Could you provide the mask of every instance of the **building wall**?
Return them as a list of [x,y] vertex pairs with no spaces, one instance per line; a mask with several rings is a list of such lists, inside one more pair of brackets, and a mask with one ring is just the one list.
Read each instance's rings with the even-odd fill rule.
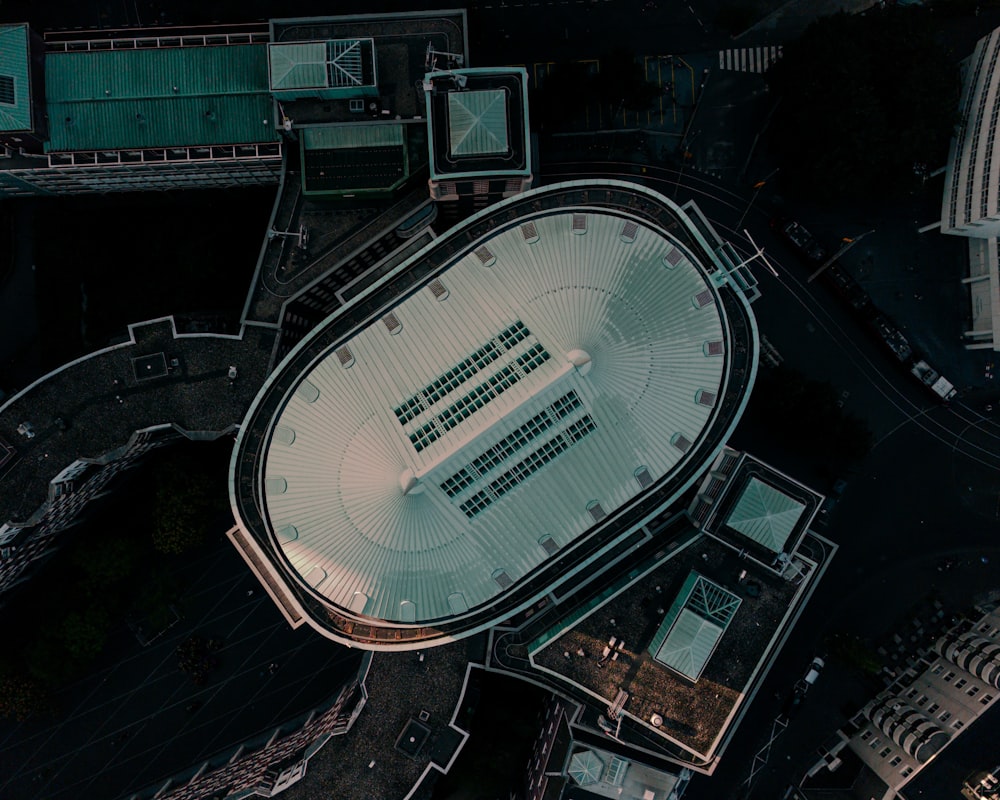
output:
[[945,746],[995,704],[1000,693],[1000,610],[994,610],[972,623],[963,622],[937,640],[925,657],[870,703],[852,721],[855,730],[851,733],[841,732],[850,748],[896,793],[934,757],[936,745]]
[[965,335],[969,349],[1000,349],[1000,276],[998,272],[996,237],[1000,236],[1000,141],[996,135],[1000,126],[1000,28],[979,40],[972,55],[963,64],[963,87],[960,105],[961,119],[958,133],[952,140],[946,171],[942,210],[942,233],[970,237],[970,274],[963,282],[969,284],[973,326]]
[[[0,198],[33,195],[58,195],[134,191],[160,191],[199,188],[227,188],[240,186],[273,185],[278,183],[282,167],[280,149],[274,145],[275,153],[261,154],[245,157],[229,157],[171,161],[102,164],[97,162],[97,154],[74,154],[70,157],[79,163],[59,164],[51,159],[46,166],[34,168],[25,167],[0,170]],[[81,155],[93,156],[95,163],[88,165],[79,164]],[[108,158],[118,154],[101,154]]]
[[8,523],[0,526],[0,594],[3,594],[28,577],[32,568],[56,551],[57,536],[80,521],[87,504],[108,491],[113,480],[124,471],[135,466],[148,452],[182,438],[181,434],[170,425],[136,432],[125,447],[103,459],[95,460],[78,460],[63,470],[50,482],[48,499],[32,520],[22,526]]

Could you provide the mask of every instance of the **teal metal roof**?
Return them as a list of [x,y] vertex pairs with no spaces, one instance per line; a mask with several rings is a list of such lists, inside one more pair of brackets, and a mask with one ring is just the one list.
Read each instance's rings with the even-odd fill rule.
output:
[[0,131],[17,131],[30,130],[32,126],[29,75],[30,60],[28,42],[28,25],[0,26],[0,81],[3,85],[0,91]]
[[277,91],[306,88],[323,88],[329,85],[327,74],[327,47],[325,42],[303,42],[299,43],[277,43],[269,45],[270,77],[271,90]]
[[506,93],[500,89],[464,92],[455,92],[448,95],[450,150],[452,155],[465,156],[506,152],[508,148]]
[[47,54],[46,61],[46,98],[50,122],[49,151],[184,146],[268,142],[277,140],[268,85],[266,44]]
[[803,504],[757,478],[751,478],[734,507],[727,520],[728,526],[745,535],[772,551],[780,552],[793,531],[805,508]]
[[306,149],[351,149],[371,147],[400,146],[404,144],[405,132],[402,124],[363,124],[326,127],[310,127],[302,130],[303,142]]
[[656,660],[693,680],[697,680],[741,603],[742,599],[693,571],[688,575],[675,600],[653,638],[648,651]]

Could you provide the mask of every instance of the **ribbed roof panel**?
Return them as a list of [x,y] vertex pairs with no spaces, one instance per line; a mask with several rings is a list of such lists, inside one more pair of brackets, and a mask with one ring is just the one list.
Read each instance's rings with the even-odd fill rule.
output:
[[[19,131],[28,130],[32,127],[29,79],[29,27],[25,24],[0,27],[0,75],[7,79],[13,94],[12,98],[4,97],[0,103],[0,131]],[[14,102],[5,102],[10,98]]]
[[770,485],[756,478],[751,478],[733,508],[726,522],[729,526],[774,552],[780,552],[800,519],[805,508],[803,504]]
[[[718,411],[694,401],[698,388],[721,393],[725,359],[705,357],[703,342],[727,337],[718,303],[695,309],[689,298],[711,286],[699,269],[684,259],[677,269],[665,269],[662,258],[672,244],[662,233],[640,224],[634,243],[620,240],[621,218],[590,211],[587,234],[572,234],[572,211],[533,218],[540,240],[527,244],[517,224],[490,237],[489,246],[497,261],[487,269],[471,250],[444,273],[450,299],[442,304],[430,292],[416,291],[392,309],[403,328],[394,336],[378,320],[348,341],[356,363],[345,371],[332,349],[307,375],[320,394],[312,404],[292,390],[275,423],[296,432],[293,444],[271,443],[263,475],[285,477],[286,492],[265,494],[272,530],[294,525],[299,538],[280,542],[286,556],[301,573],[319,563],[328,575],[318,590],[333,603],[347,608],[355,591],[370,597],[366,614],[400,622],[403,600],[417,622],[450,616],[449,595],[460,593],[470,608],[490,601],[503,590],[492,575],[501,569],[516,582],[548,557],[537,541],[544,532],[561,548],[595,525],[586,507],[596,499],[609,514],[642,492],[633,472],[643,464],[656,482],[673,471],[685,456],[668,442],[675,431],[696,442]],[[580,398],[582,406],[452,498],[439,485],[571,392]],[[458,507],[472,493],[521,462],[586,413],[595,429],[537,468],[471,519]],[[446,418],[446,411],[538,345],[550,356],[418,451],[408,434]],[[431,403],[423,392],[488,344],[498,353]],[[418,395],[426,399],[414,418],[402,423],[394,410]],[[528,334],[507,346],[499,335],[521,322]],[[574,351],[590,355],[585,368],[572,365],[567,356]]]
[[254,44],[53,53],[46,54],[45,87],[50,133],[49,151],[93,150],[153,147],[175,147],[267,142],[276,140],[268,82],[266,45]]

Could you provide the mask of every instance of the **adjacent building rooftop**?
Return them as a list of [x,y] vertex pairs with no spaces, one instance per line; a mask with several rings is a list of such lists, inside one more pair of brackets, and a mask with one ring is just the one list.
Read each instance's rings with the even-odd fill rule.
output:
[[277,141],[278,135],[273,124],[267,72],[267,47],[262,44],[158,47],[101,51],[51,52],[46,55],[45,80],[46,103],[50,122],[50,137],[45,151],[90,150],[259,143]]
[[425,81],[425,95],[431,138],[430,157],[431,181],[472,176],[486,178],[494,176],[531,174],[531,152],[528,127],[527,74],[523,68],[478,68],[434,72],[427,75]]

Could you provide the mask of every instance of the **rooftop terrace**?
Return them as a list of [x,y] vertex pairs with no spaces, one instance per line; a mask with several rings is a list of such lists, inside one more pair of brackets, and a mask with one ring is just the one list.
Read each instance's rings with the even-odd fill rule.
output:
[[[320,98],[299,97],[282,103],[285,113],[298,126],[314,124],[353,123],[371,118],[413,120],[423,118],[423,95],[420,85],[427,68],[428,47],[435,51],[458,54],[466,60],[468,51],[465,13],[463,9],[435,12],[417,12],[387,15],[373,14],[332,18],[280,19],[271,21],[272,41],[277,45],[286,43],[340,41],[371,39],[374,44],[375,80],[376,91],[370,101],[364,102],[363,111],[352,110],[349,96]],[[372,93],[360,87],[354,98]],[[374,113],[369,107],[370,102],[376,103]]]
[[[714,539],[700,538],[674,553],[668,554],[639,576],[613,584],[616,594],[605,600],[602,594],[553,623],[528,646],[531,664],[571,693],[578,691],[607,707],[623,700],[625,717],[683,748],[699,759],[710,759],[773,643],[801,588],[748,561]],[[694,570],[741,601],[696,681],[657,661],[648,651],[670,606]],[[612,636],[617,642],[604,655]],[[738,576],[746,568],[747,576],[741,581]]]

